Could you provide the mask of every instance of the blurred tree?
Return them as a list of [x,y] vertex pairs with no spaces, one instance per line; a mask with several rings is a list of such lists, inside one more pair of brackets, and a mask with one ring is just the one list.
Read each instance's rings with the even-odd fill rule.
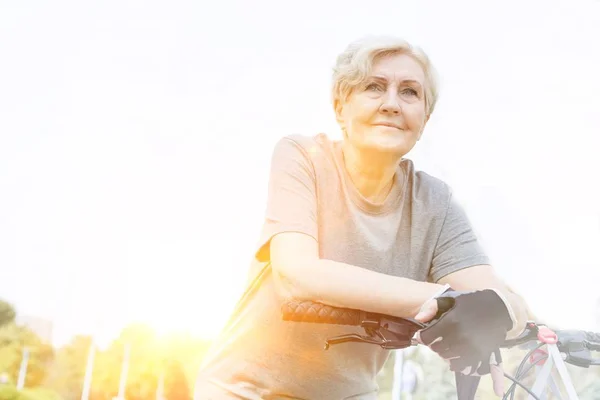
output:
[[0,400],[20,400],[20,394],[16,387],[12,385],[0,385]]
[[33,388],[29,389],[24,389],[20,394],[19,400],[64,400],[59,394],[53,391],[46,388]]
[[110,400],[118,394],[126,345],[130,345],[129,367],[127,372],[125,396],[126,400],[154,400],[156,391],[160,362],[160,347],[155,334],[151,328],[141,324],[133,324],[124,328],[118,338],[114,340],[106,350],[97,352],[95,361],[93,378],[90,396],[91,400]]
[[175,359],[171,359],[166,362],[165,367],[164,392],[164,397],[168,400],[186,400],[191,399],[190,387],[183,368],[181,362]]
[[0,299],[0,326],[2,326],[9,323],[13,323],[15,319],[16,313],[14,307],[9,303],[5,301]]
[[127,400],[143,400],[155,398],[162,359],[162,346],[159,342],[154,331],[150,327],[140,324],[132,324],[124,329],[118,340],[123,343],[131,343],[131,359],[127,384],[126,395]]
[[63,400],[58,394],[50,390],[37,388],[33,389],[25,389],[19,392],[14,385],[0,385],[0,400]]
[[[454,380],[454,374],[450,372],[448,366],[440,357],[424,346],[420,346],[407,353],[405,351],[405,362],[412,362],[418,365],[422,368],[424,382],[417,382],[416,392],[412,395],[412,399],[417,400],[441,400],[456,399],[456,392]],[[378,376],[378,383],[380,386],[380,391],[379,400],[388,400],[392,399],[392,393],[394,374],[394,362],[396,354],[395,352],[391,354],[384,367]]]
[[106,399],[110,400],[117,396],[119,388],[119,382],[123,357],[123,353],[124,347],[122,343],[118,341],[114,341],[105,351],[100,351],[96,353],[90,399],[95,400],[102,400]]
[[[126,345],[130,344],[130,355],[125,398],[129,400],[155,400],[160,373],[164,373],[163,395],[167,400],[190,399],[193,386],[201,361],[211,342],[184,333],[172,334],[159,339],[150,327],[140,324],[132,324],[123,329],[120,335],[105,350],[96,352],[90,396],[90,400],[111,400],[118,395],[121,370]],[[80,400],[85,370],[91,338],[84,336],[77,336],[68,344],[57,350],[56,358],[50,375],[47,380],[47,386],[58,392],[66,400]]]
[[23,348],[26,347],[29,351],[29,359],[25,384],[26,387],[30,387],[37,386],[45,380],[49,367],[54,355],[53,349],[49,344],[45,343],[33,332],[27,328],[11,322],[0,326],[0,373],[6,373],[12,382],[16,382],[23,354]]
[[456,389],[454,375],[449,369],[448,364],[428,348],[424,346],[419,346],[418,349],[411,358],[414,362],[418,363],[423,369],[424,380],[423,384],[418,386],[417,391],[414,397],[416,399],[438,400],[447,399],[456,399]]
[[49,375],[46,381],[46,386],[56,391],[66,400],[79,400],[81,397],[86,364],[92,339],[90,336],[77,335],[69,343],[58,350],[52,367],[52,371]]
[[204,356],[208,350],[211,343],[209,340],[196,337],[186,333],[172,334],[164,338],[165,354],[172,359],[177,360],[183,368],[188,384],[192,389],[198,373]]

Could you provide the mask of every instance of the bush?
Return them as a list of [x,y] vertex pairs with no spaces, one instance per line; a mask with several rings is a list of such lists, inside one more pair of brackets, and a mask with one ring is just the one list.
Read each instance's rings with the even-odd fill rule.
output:
[[5,384],[7,385],[0,385],[0,400],[20,400],[20,394],[16,387],[11,385]]
[[55,392],[49,389],[39,388],[34,388],[32,389],[25,389],[22,391],[18,400],[62,400],[61,396]]
[[0,385],[0,400],[62,400],[60,396],[56,393],[50,390],[41,388],[27,389],[22,390],[24,391],[19,392],[14,385]]

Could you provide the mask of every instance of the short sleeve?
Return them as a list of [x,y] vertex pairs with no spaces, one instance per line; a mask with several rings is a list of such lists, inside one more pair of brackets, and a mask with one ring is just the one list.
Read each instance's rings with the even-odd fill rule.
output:
[[264,222],[259,243],[259,249],[256,254],[256,258],[260,261],[268,261],[270,257],[269,245],[272,238],[279,233],[288,232],[300,232],[311,236],[318,240],[316,185],[316,177],[313,165],[306,150],[298,143],[289,137],[284,137],[276,144],[272,156],[269,179],[267,205]]
[[463,209],[450,194],[449,202],[445,217],[437,243],[435,247],[430,273],[430,277],[433,282],[437,282],[446,275],[468,267],[479,265],[486,265],[490,263],[489,257],[485,253]]

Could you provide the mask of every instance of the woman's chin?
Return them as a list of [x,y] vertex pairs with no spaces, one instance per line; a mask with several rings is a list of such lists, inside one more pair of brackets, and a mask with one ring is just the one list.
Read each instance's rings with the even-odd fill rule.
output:
[[382,154],[391,155],[395,155],[401,157],[403,156],[411,150],[413,146],[411,146],[404,141],[392,140],[378,140],[376,141],[371,141],[364,143],[361,147],[361,151],[372,152],[377,152]]

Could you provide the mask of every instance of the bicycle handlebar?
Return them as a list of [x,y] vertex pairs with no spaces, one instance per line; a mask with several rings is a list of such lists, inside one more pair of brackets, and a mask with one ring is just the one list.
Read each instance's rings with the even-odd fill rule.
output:
[[[359,326],[364,328],[368,336],[353,334],[340,336],[326,340],[325,349],[331,345],[346,342],[364,342],[378,345],[387,349],[400,349],[417,344],[413,338],[416,332],[427,326],[413,319],[396,317],[384,314],[367,312],[355,309],[335,307],[311,301],[302,301],[292,300],[283,304],[281,311],[283,320],[296,322],[319,323]],[[565,361],[574,365],[587,368],[591,365],[600,365],[600,359],[592,359],[590,351],[600,351],[600,333],[571,330],[550,331],[542,325],[530,321],[521,335],[514,339],[505,341],[502,347],[507,348],[513,347],[532,341],[541,341],[548,339],[543,336],[549,333],[555,337],[559,351],[567,356]]]
[[282,311],[283,319],[287,321],[334,324],[341,325],[360,326],[363,321],[371,314],[360,310],[330,306],[315,302],[309,301],[296,301],[292,300],[283,304]]

